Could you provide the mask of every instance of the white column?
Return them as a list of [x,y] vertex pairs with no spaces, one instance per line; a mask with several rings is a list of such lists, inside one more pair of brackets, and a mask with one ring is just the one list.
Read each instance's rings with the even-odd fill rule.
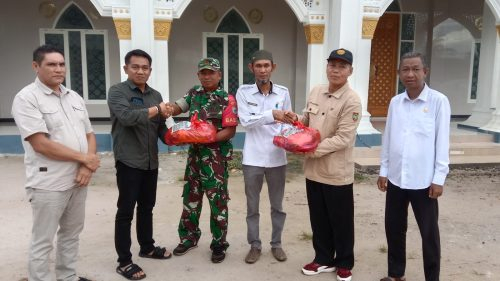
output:
[[[496,109],[492,115],[492,119],[484,126],[480,128],[481,130],[500,133],[500,79],[497,78],[500,77],[500,25],[496,25],[496,39],[495,46],[490,47],[495,50],[495,54],[492,61],[494,62],[493,69],[493,77],[496,77],[496,79],[493,79],[491,87],[491,100],[493,105]],[[483,48],[481,46],[481,51]]]
[[484,126],[491,120],[493,110],[492,97],[498,89],[498,87],[493,88],[494,84],[498,82],[498,70],[496,70],[496,76],[494,76],[495,72],[495,68],[498,63],[497,45],[498,39],[497,31],[495,27],[495,18],[490,10],[488,5],[484,5],[483,14],[483,28],[481,36],[481,51],[479,64],[478,81],[476,105],[473,107],[472,114],[466,121],[459,123],[459,126],[463,126],[477,128]]
[[164,41],[155,40],[155,65],[153,70],[157,77],[155,85],[155,89],[160,92],[164,101],[169,101],[169,69],[168,65],[169,61],[168,56],[168,41],[164,40]]
[[370,68],[371,46],[371,39],[365,39],[359,38],[357,47],[356,55],[354,55],[355,60],[354,62],[353,85],[352,85],[359,95],[361,99],[362,105],[362,118],[360,122],[359,126],[357,130],[358,134],[362,135],[373,134],[380,134],[380,132],[374,128],[370,120],[371,114],[367,110],[368,104],[369,82]]
[[131,48],[131,23],[127,9],[121,8],[113,8],[113,19],[117,33],[119,41],[119,49],[120,75],[121,81],[124,81],[128,78],[124,71],[122,66],[124,65],[124,58],[126,54]]
[[318,14],[310,13],[308,16],[309,18],[307,23],[304,23],[304,30],[308,46],[307,49],[307,59],[306,82],[306,91],[308,94],[315,85],[325,83],[326,79],[326,58],[324,54],[325,22],[325,14]]
[[131,36],[131,49],[140,49],[151,55],[153,62],[153,71],[149,79],[148,84],[154,88],[157,89],[156,79],[157,75],[154,70],[157,58],[154,55],[154,23],[153,25],[154,17],[154,0],[130,0]]
[[[172,21],[171,19],[159,18],[154,19],[154,58],[155,56],[153,72],[155,73],[157,78],[155,82],[155,89],[159,91],[162,96],[164,101],[169,101],[169,64],[168,45],[168,41],[170,33]],[[160,12],[161,15],[165,13]]]
[[[375,129],[371,123],[370,118],[371,116],[367,110],[370,68],[371,42],[376,25],[378,19],[363,19],[362,7],[360,7],[359,1],[349,1],[333,0],[329,10],[330,18],[329,38],[328,47],[329,51],[339,48],[344,48],[350,50],[353,54],[353,73],[349,80],[351,87],[357,92],[361,99],[362,105],[362,117],[357,131],[359,135],[378,135],[374,138],[380,138],[380,132]],[[373,144],[378,144],[379,140],[369,142]]]
[[307,66],[306,89],[308,94],[312,88],[316,85],[325,83],[326,75],[325,70],[326,72],[326,59],[323,54],[324,46],[323,44],[308,44]]
[[122,66],[126,65],[124,60],[125,56],[131,49],[131,41],[129,40],[119,40],[120,58],[120,75],[121,81],[124,81],[128,79],[128,76],[125,72]]

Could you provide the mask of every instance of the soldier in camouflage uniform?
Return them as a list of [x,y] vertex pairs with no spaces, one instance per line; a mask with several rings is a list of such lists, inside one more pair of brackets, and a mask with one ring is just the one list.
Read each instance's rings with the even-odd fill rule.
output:
[[208,144],[190,144],[184,179],[186,183],[183,191],[183,210],[180,220],[178,230],[180,238],[180,243],[174,250],[174,255],[182,255],[196,247],[201,234],[199,227],[199,218],[202,210],[203,194],[205,193],[208,199],[210,207],[210,228],[212,235],[212,241],[210,247],[212,251],[212,261],[217,264],[225,259],[225,251],[229,245],[226,240],[228,221],[228,210],[227,205],[229,198],[227,187],[228,174],[227,163],[232,154],[232,145],[230,140],[235,134],[237,125],[236,104],[236,99],[223,90],[219,84],[222,77],[219,61],[213,58],[201,59],[198,65],[198,77],[202,86],[195,86],[186,93],[184,97],[173,103],[167,104],[173,116],[189,111],[189,117],[197,112],[199,120],[206,120],[212,123],[217,129],[216,142]]

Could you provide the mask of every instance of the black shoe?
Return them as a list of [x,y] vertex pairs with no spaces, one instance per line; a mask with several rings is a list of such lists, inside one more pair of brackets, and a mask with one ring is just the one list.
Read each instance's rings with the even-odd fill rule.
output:
[[224,260],[226,255],[225,256],[225,251],[223,247],[215,247],[212,252],[212,254],[211,259],[213,263],[220,263]]
[[173,254],[177,256],[180,256],[185,254],[192,249],[193,249],[197,247],[197,244],[192,244],[190,243],[189,245],[179,244],[178,245],[173,251]]

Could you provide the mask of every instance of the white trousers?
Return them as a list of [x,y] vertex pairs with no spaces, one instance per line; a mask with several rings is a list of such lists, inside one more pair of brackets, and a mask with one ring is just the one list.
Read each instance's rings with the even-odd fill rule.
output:
[[29,257],[28,272],[29,270],[29,281],[52,281],[49,265],[49,255],[53,248],[53,242],[57,230],[56,267],[55,265],[56,280],[61,281],[73,281],[78,280],[76,273],[76,264],[78,252],[79,240],[79,235],[83,229],[84,225],[85,211],[85,204],[87,193],[87,187],[79,188],[76,187],[69,190],[63,191],[51,191],[27,188],[28,197],[32,207],[33,219],[32,233]]

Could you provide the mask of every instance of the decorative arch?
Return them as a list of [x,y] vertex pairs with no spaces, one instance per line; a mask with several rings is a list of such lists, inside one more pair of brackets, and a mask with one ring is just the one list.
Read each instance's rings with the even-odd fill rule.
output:
[[305,5],[304,0],[285,0],[285,1],[292,10],[293,12],[296,16],[299,22],[303,23],[308,22],[309,14],[309,12]]
[[387,11],[388,11],[388,8],[392,6],[393,8],[396,4],[399,11],[397,12],[401,12],[403,10],[402,7],[401,3],[397,0],[392,0],[388,1],[382,6],[381,11],[381,15]]
[[437,27],[439,25],[449,19],[453,20],[464,27],[470,33],[473,38],[480,38],[481,34],[479,30],[474,26],[472,22],[468,21],[465,17],[450,17],[447,15],[443,15],[439,17],[438,17],[434,20],[434,24],[433,28]]
[[245,17],[240,13],[238,9],[234,7],[229,8],[226,12],[221,18],[216,28],[216,33],[252,33],[249,25],[245,19]]
[[440,19],[439,23],[437,20],[433,28],[435,29],[437,28],[444,23],[447,22],[455,24],[458,26],[461,26],[465,31],[466,29],[472,39],[474,38],[473,34],[466,25],[464,25],[461,21],[456,19],[457,18],[450,17],[445,17],[447,18],[441,19]]
[[[309,11],[305,4],[306,0],[284,0],[288,5],[296,16],[299,22],[303,23],[307,23],[309,20]],[[185,10],[193,0],[177,0],[170,4],[167,0],[163,0],[161,5],[165,6],[169,6],[173,11],[173,18],[180,18]],[[113,6],[109,0],[90,0],[90,1],[98,11],[101,16],[112,16],[112,10]],[[119,6],[123,7],[127,6],[126,1],[120,0],[122,1],[117,1]]]
[[[433,27],[432,53],[430,54],[432,62],[433,75],[430,76],[430,84],[437,88],[443,88],[447,90],[452,108],[457,106],[466,101],[471,103],[475,101],[477,96],[478,72],[480,53],[480,43],[463,23],[452,17],[448,17],[443,21]],[[442,81],[455,81],[452,85]],[[454,71],[449,69],[459,69],[462,71]]]
[[[305,4],[305,0],[284,0],[288,5],[296,16],[299,22],[303,23],[308,22],[309,18],[309,11]],[[172,4],[172,8],[174,11],[174,17],[180,18],[187,7],[193,0],[177,0]],[[99,2],[105,0],[90,0],[94,2],[96,1]]]
[[[72,1],[69,1],[56,18],[54,22],[53,28],[62,29],[94,29],[94,26],[90,18],[80,6]],[[80,22],[74,22],[78,20]]]
[[385,10],[386,12],[390,11],[391,12],[401,12],[402,10],[401,5],[398,0],[394,0]]
[[[378,1],[365,1],[366,4],[362,4],[365,12],[365,16],[376,16],[377,18],[381,16],[392,3],[394,1],[399,1],[397,0],[382,0]],[[500,22],[500,0],[484,0],[487,5],[489,6],[495,17],[497,22],[497,26]],[[368,12],[371,15],[367,15]]]
[[497,26],[500,25],[500,0],[485,0],[486,4],[487,4],[494,15],[497,23]]

